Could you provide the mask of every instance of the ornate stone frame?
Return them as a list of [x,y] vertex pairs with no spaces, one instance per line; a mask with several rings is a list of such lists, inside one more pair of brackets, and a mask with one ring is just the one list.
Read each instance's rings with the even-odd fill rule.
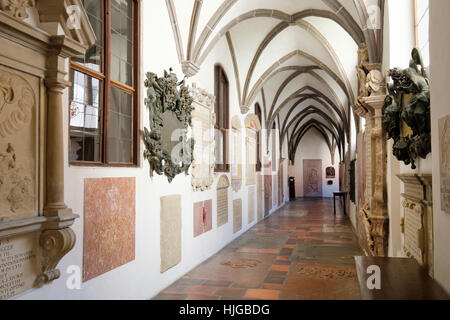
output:
[[[95,36],[84,9],[80,0],[55,1],[47,0],[34,1],[30,0],[18,2],[3,1],[0,6],[0,45],[3,49],[0,64],[21,73],[29,75],[39,80],[39,90],[36,94],[36,116],[40,119],[37,133],[39,146],[37,174],[36,173],[38,206],[37,216],[29,218],[10,221],[3,219],[0,223],[0,240],[8,239],[15,236],[37,234],[37,259],[39,270],[33,286],[38,288],[59,278],[61,274],[57,266],[62,257],[72,249],[76,241],[75,234],[70,227],[79,216],[72,213],[65,203],[64,196],[63,109],[63,94],[70,84],[67,80],[68,73],[67,66],[68,58],[85,53],[89,46],[95,42]],[[77,16],[78,25],[69,29],[66,24],[68,17],[68,7],[73,5],[78,7]],[[36,14],[40,20],[39,27],[25,21],[30,11],[37,9]],[[64,30],[63,35],[57,30]]]
[[159,175],[165,175],[170,184],[176,176],[184,172],[187,176],[192,162],[192,157],[195,141],[187,138],[188,129],[192,124],[193,99],[189,92],[189,87],[185,85],[185,81],[178,82],[178,78],[171,68],[169,72],[165,71],[163,77],[158,77],[155,73],[149,72],[146,75],[145,86],[147,89],[147,97],[144,102],[149,110],[150,131],[144,127],[143,138],[145,147],[144,158],[147,159],[150,167],[150,177],[155,172]]
[[216,116],[214,112],[214,107],[215,99],[214,95],[210,94],[205,90],[200,88],[199,89],[195,83],[193,85],[193,105],[194,109],[192,113],[192,123],[193,121],[192,131],[193,137],[196,142],[193,154],[194,154],[191,173],[191,182],[193,191],[202,191],[209,190],[214,182],[215,154],[215,142],[214,127],[216,120]]

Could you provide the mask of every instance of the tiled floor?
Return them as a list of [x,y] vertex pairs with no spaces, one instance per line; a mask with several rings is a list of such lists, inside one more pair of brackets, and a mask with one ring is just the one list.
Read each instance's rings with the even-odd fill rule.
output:
[[253,228],[208,260],[160,293],[155,299],[166,300],[216,300],[220,299],[231,300],[239,299],[296,300],[314,300],[319,299],[346,300],[360,299],[360,292],[354,264],[353,256],[363,254],[353,233],[348,218],[344,217],[341,211],[334,217],[332,200],[315,200],[309,199],[289,204]]

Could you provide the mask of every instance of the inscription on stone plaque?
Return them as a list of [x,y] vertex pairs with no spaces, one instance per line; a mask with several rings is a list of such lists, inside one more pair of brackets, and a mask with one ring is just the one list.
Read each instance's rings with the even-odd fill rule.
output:
[[250,187],[248,191],[248,223],[251,224],[255,219],[255,193],[256,195],[255,187]]
[[440,166],[441,188],[441,210],[447,213],[450,213],[450,115],[439,121],[440,157]]
[[228,191],[230,184],[228,179],[224,174],[220,179],[217,186],[217,226],[220,227],[228,223]]
[[239,232],[242,228],[242,199],[238,199],[233,201],[233,233],[235,233]]
[[36,242],[35,233],[26,235],[8,238],[0,240],[0,300],[6,300],[32,288],[33,287],[33,283],[37,276],[36,251]]
[[419,204],[406,201],[403,204],[405,211],[405,251],[410,255],[414,257],[421,265],[423,264],[424,234],[422,219],[423,215],[421,205]]

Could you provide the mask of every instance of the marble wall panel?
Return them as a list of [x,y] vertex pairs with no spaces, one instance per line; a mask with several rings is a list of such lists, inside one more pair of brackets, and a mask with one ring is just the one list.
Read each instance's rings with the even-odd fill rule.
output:
[[136,183],[135,178],[103,178],[99,179],[85,179],[84,186],[84,231],[83,254],[83,281],[85,282],[130,262],[135,259],[135,200],[136,202],[135,189]]

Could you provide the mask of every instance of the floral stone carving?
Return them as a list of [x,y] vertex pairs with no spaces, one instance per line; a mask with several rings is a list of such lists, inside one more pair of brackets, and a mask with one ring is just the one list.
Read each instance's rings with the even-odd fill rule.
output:
[[20,19],[24,19],[28,18],[28,14],[26,10],[27,8],[31,7],[35,7],[36,2],[34,1],[36,0],[0,0],[0,10],[1,10],[12,16]]
[[[393,153],[399,161],[403,161],[407,165],[411,164],[412,168],[416,168],[415,161],[418,156],[425,159],[431,151],[431,133],[430,110],[430,91],[428,77],[419,49],[415,48],[412,52],[412,59],[410,62],[409,68],[402,70],[396,68],[389,71],[389,75],[394,82],[388,85],[389,94],[386,98],[383,113],[383,124],[388,134],[389,139],[394,139]],[[412,133],[405,133],[404,123],[411,129]]]
[[150,176],[153,177],[154,170],[159,175],[166,175],[168,179],[169,183],[179,174],[183,172],[187,175],[192,162],[194,143],[193,139],[187,139],[187,135],[188,127],[192,125],[193,99],[189,92],[189,87],[185,85],[184,80],[179,83],[177,77],[170,68],[168,73],[166,70],[163,77],[159,77],[155,74],[151,72],[146,74],[145,86],[147,89],[147,96],[145,103],[149,110],[149,117],[151,129],[144,128],[143,136],[145,145],[144,157],[147,159],[150,165]]

